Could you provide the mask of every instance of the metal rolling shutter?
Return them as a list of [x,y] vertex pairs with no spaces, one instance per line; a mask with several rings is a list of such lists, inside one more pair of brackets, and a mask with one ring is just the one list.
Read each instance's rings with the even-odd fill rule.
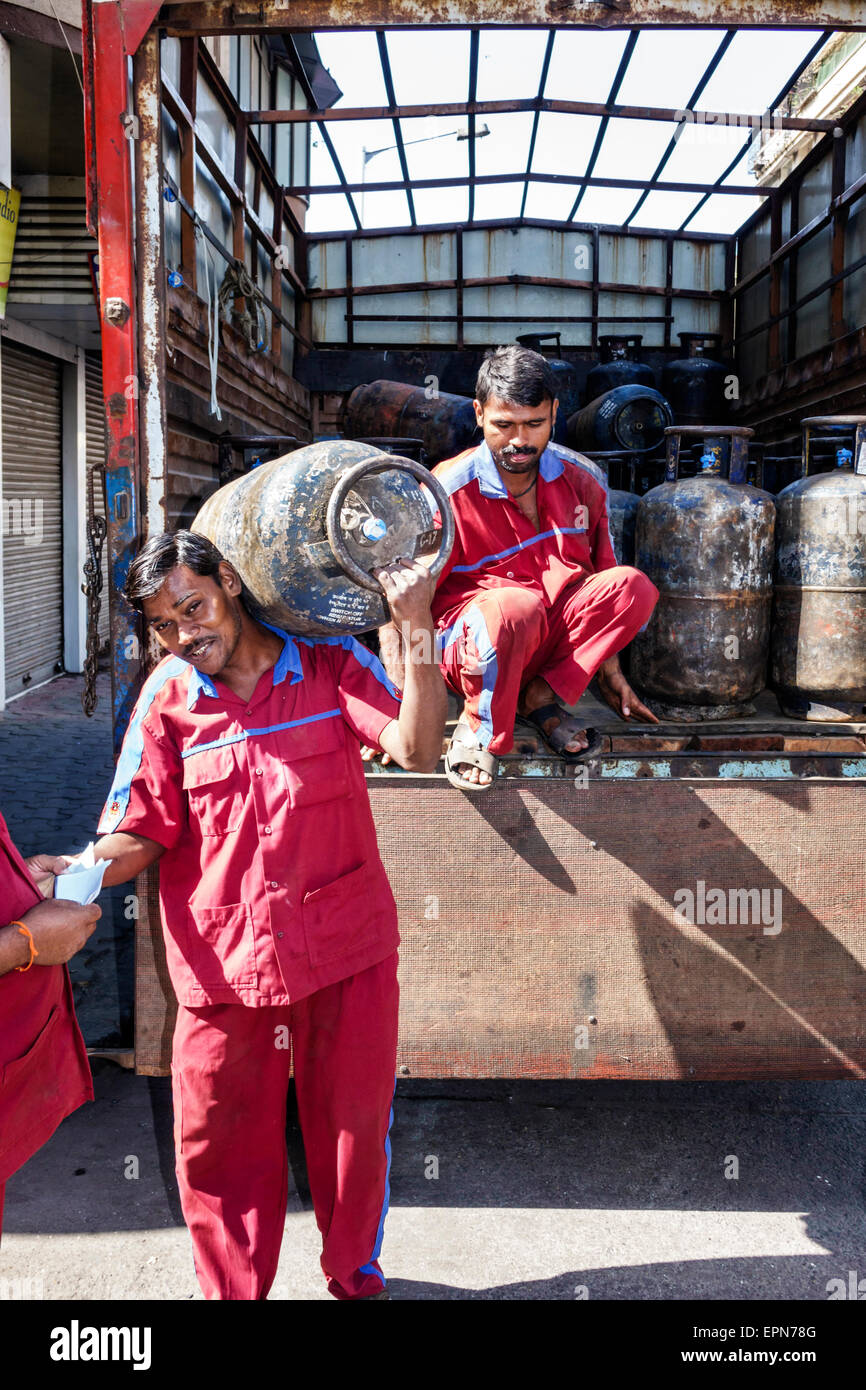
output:
[[[85,360],[86,425],[86,458],[88,473],[95,464],[104,464],[106,459],[106,439],[101,356],[96,353],[86,353]],[[100,598],[99,630],[100,648],[109,642],[109,582],[108,545],[106,539],[102,555],[102,568],[103,586]],[[94,496],[96,513],[105,517],[104,474],[97,473],[94,480]]]
[[60,362],[4,340],[0,365],[3,460],[3,602],[5,622],[6,695],[8,699],[62,671],[63,645],[61,377]]

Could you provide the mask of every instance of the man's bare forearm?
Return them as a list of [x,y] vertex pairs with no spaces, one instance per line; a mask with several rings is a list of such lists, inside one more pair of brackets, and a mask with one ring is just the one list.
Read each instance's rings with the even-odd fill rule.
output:
[[402,690],[404,684],[405,670],[405,655],[402,635],[393,621],[380,628],[378,632],[380,651],[380,659],[389,678],[395,686]]
[[25,967],[30,959],[30,945],[26,936],[19,931],[17,926],[5,925],[0,928],[0,976],[20,967]]
[[133,879],[164,853],[164,846],[148,838],[124,832],[105,835],[94,846],[94,859],[111,861],[103,880],[104,887],[127,882]]
[[435,627],[431,624],[425,627],[413,626],[407,647],[402,689],[403,694],[398,724],[401,753],[396,760],[408,770],[433,771],[441,756],[442,741],[447,713],[447,691],[439,667]]

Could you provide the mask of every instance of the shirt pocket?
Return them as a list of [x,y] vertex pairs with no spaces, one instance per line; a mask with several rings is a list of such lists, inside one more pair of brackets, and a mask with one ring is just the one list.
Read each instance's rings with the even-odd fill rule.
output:
[[189,905],[190,926],[189,963],[198,983],[204,988],[226,986],[238,988],[258,988],[258,979],[254,929],[249,903],[241,903],[214,907]]
[[60,1100],[60,1082],[66,1067],[64,1058],[69,1046],[69,1038],[62,1036],[62,1009],[55,1004],[42,1028],[26,1052],[0,1069],[0,1099],[6,1119],[0,1139],[0,1153],[16,1145],[32,1130],[41,1130],[45,1124],[46,1112]]
[[183,786],[188,798],[190,824],[195,824],[203,837],[222,836],[237,830],[243,818],[245,796],[240,770],[233,746],[194,754],[185,758],[183,764]]
[[385,906],[371,879],[371,865],[364,864],[315,890],[304,895],[302,906],[303,927],[308,957],[311,965],[315,967],[352,954],[375,940],[380,928]]
[[290,808],[294,810],[350,796],[351,788],[346,732],[341,712],[331,716],[277,731],[272,734],[274,755],[281,761]]

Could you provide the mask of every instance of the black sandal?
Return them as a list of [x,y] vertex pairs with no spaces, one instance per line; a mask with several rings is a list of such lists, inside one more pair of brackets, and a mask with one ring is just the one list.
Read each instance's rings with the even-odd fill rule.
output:
[[[588,761],[597,756],[603,749],[603,737],[593,728],[586,727],[581,724],[578,716],[570,713],[557,703],[549,703],[527,714],[519,715],[521,719],[532,724],[538,731],[549,750],[568,763],[580,763]],[[566,751],[565,746],[579,732],[585,733],[588,741],[587,746],[577,752]],[[547,733],[543,726],[545,721],[556,716],[560,722]]]

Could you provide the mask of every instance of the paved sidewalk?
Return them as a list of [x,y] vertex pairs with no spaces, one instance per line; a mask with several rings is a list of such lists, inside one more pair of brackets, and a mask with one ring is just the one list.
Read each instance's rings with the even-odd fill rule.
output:
[[[802,1300],[806,1305],[795,1318],[762,1313],[763,1321],[808,1322],[808,1304],[826,1301],[831,1280],[866,1279],[866,1210],[863,1192],[866,1091],[861,1083],[417,1082],[398,1083],[392,1136],[391,1205],[381,1259],[395,1299],[528,1301],[683,1300]],[[199,1300],[188,1235],[182,1223],[173,1168],[169,1079],[136,1077],[105,1061],[94,1064],[97,1100],[69,1117],[49,1143],[8,1183],[0,1264],[0,1298]],[[290,1113],[289,1148],[293,1171],[281,1260],[271,1299],[330,1300],[319,1268],[320,1240],[306,1187],[296,1116]],[[739,1160],[737,1180],[725,1176],[732,1155]]]
[[[70,853],[80,851],[95,837],[98,818],[113,778],[114,766],[111,738],[111,678],[103,672],[97,682],[99,701],[95,715],[87,720],[81,707],[83,676],[62,676],[11,702],[0,715],[0,808],[18,848],[26,856],[40,852]],[[133,960],[133,922],[124,916],[124,900],[133,885],[121,885],[105,891],[99,902],[104,914],[85,949],[76,956],[70,966],[79,1018],[87,1045],[132,1045]]]

